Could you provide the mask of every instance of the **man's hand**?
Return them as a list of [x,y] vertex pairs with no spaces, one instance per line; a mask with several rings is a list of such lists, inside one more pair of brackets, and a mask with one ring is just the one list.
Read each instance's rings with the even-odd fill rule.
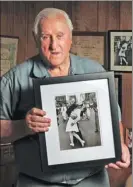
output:
[[105,166],[106,168],[110,167],[116,169],[128,168],[130,164],[130,155],[128,147],[127,148],[126,144],[123,143],[121,144],[122,148],[122,156],[121,161],[117,161],[116,163],[111,163]]
[[28,127],[34,132],[45,132],[49,130],[50,125],[51,121],[50,119],[45,117],[46,113],[46,112],[40,109],[36,108],[32,108],[26,115],[26,116],[25,120]]

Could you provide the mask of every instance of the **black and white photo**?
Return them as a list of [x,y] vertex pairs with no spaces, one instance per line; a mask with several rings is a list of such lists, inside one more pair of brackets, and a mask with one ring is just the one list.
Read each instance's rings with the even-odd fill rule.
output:
[[110,68],[111,70],[120,71],[131,71],[132,67],[132,32],[130,31],[110,31],[109,34],[109,42],[110,48],[109,52],[110,60]]
[[56,96],[55,99],[56,107],[56,111],[58,127],[60,144],[60,150],[64,150],[82,148],[96,146],[100,146],[101,144],[100,131],[98,114],[98,110],[96,94],[95,92],[90,92],[92,93],[76,93],[72,95],[68,95]]

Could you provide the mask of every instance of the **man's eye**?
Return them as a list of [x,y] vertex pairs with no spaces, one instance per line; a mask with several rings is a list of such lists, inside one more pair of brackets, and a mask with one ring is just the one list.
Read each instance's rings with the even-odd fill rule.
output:
[[49,38],[49,36],[44,36],[46,35],[40,37],[42,38],[40,39],[45,40]]
[[60,35],[57,35],[58,40],[59,39],[63,38],[63,34],[58,34]]

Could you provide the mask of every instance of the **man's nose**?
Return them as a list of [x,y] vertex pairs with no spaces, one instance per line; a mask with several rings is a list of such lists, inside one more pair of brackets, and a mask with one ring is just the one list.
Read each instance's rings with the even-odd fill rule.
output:
[[55,48],[56,50],[57,44],[57,39],[53,37],[52,39],[51,37],[50,45],[50,49],[54,50]]

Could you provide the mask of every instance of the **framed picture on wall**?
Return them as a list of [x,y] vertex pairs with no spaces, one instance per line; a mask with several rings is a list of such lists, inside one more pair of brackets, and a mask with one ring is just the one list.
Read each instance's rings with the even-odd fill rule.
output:
[[[43,171],[69,170],[75,168],[82,168],[92,166],[104,165],[108,163],[113,162],[120,159],[121,155],[121,151],[119,129],[119,123],[117,111],[117,104],[115,95],[115,91],[114,76],[113,72],[106,72],[102,73],[79,75],[63,77],[53,77],[42,79],[33,79],[34,86],[36,107],[40,108],[46,111],[47,115],[44,117],[49,117],[51,120],[51,125],[48,132],[39,134],[40,149],[42,165]],[[71,112],[69,111],[71,106]],[[111,136],[107,136],[108,133]]]
[[110,70],[116,71],[120,71],[124,72],[128,71],[132,71],[132,31],[128,30],[127,31],[123,30],[125,31],[109,31],[108,40],[109,38],[109,54]]
[[1,55],[0,59],[1,65],[0,75],[2,76],[4,74],[15,65],[16,65],[17,56],[18,46],[18,37],[6,36],[0,36],[0,47]]
[[108,67],[107,61],[106,44],[106,33],[104,32],[86,32],[74,31],[73,34],[72,38],[72,42],[71,53],[78,55],[82,57],[86,57],[90,59],[94,60],[101,64],[107,71]]

